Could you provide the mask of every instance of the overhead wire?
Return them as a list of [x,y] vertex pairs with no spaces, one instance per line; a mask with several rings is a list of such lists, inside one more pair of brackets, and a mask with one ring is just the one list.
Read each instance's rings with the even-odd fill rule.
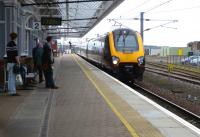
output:
[[169,3],[174,0],[169,0],[167,1],[166,1],[157,5],[150,9],[144,12],[145,13],[149,12],[164,5]]
[[174,29],[178,29],[176,28],[165,26],[165,25],[177,22],[178,21],[171,21],[157,26],[155,26],[151,28],[146,29],[143,31],[147,31],[157,28],[162,27]]
[[129,13],[141,7],[151,1],[153,0],[147,0],[142,3],[136,6],[128,11],[127,11],[121,14],[123,14],[128,13],[129,11]]
[[[150,9],[144,12],[145,13],[150,12],[150,11],[160,7],[174,0],[169,0],[167,1],[166,1],[157,5]],[[135,10],[140,7],[151,1],[152,0],[147,0],[137,6],[130,10],[128,11],[132,11]],[[139,20],[138,16],[140,15],[135,16],[134,18],[126,19],[124,20],[130,20],[134,19],[135,20]],[[118,20],[122,19],[120,15],[120,18]],[[145,21],[149,21],[151,20],[147,20]],[[161,20],[159,21],[163,21],[165,20]],[[126,13],[126,12],[125,11],[125,13]],[[124,13],[123,12],[123,14],[124,14]]]
[[171,12],[176,12],[188,10],[199,9],[200,9],[200,5],[197,6],[189,7],[177,9],[167,10],[162,11],[152,12],[154,14],[158,13]]
[[[143,31],[147,31],[155,28],[162,27],[174,29],[178,29],[176,28],[165,26],[166,25],[172,23],[179,22],[176,20],[170,20],[154,19],[143,19],[146,21],[168,21],[168,22],[151,28],[149,28]],[[121,18],[121,15],[119,19],[109,19],[109,21],[114,21],[114,22],[119,24],[123,26],[125,26],[125,25],[118,21],[115,20],[139,20],[141,19],[137,17],[131,18],[124,18],[126,19]],[[145,13],[149,12],[162,6],[171,2],[172,1],[174,0],[168,0],[166,1],[161,3],[149,9],[144,12]],[[144,5],[150,1],[151,0],[147,0],[137,6],[133,9],[131,10],[135,10],[140,7]]]
[[109,22],[113,21],[114,22],[114,26],[118,26],[116,25],[117,23],[120,27],[123,26],[126,28],[130,28],[129,27],[125,25],[120,22],[113,19],[108,19]]
[[[111,20],[139,20],[141,19],[137,17],[135,18],[114,18]],[[149,19],[145,18],[144,21],[178,21],[176,20],[172,20],[171,18],[171,20],[157,19]]]
[[[123,13],[122,13],[122,15],[125,14],[129,12],[129,13],[139,8],[139,7],[142,7],[144,5],[153,0],[147,0],[136,6],[130,10]],[[110,22],[110,21],[114,21],[116,23],[120,24],[120,25],[128,28],[127,26],[118,21],[115,21],[119,19],[108,19],[108,20]],[[135,16],[134,18],[137,18],[139,15]],[[120,18],[122,17],[120,16]],[[119,20],[120,20],[120,19]]]
[[[147,0],[145,1],[140,4],[139,4],[133,8],[129,10],[122,13],[121,12],[120,19],[122,14],[123,15],[131,12],[132,12],[137,9],[150,2],[151,1],[153,0]],[[136,15],[135,18],[136,18],[140,15]]]

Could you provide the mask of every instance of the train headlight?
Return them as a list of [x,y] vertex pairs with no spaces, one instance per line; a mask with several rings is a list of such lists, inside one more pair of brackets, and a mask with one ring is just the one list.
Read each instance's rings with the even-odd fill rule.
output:
[[119,63],[119,58],[115,56],[113,56],[112,58],[112,62],[115,66],[116,65]]
[[138,65],[141,65],[145,64],[145,60],[144,56],[142,56],[138,58]]

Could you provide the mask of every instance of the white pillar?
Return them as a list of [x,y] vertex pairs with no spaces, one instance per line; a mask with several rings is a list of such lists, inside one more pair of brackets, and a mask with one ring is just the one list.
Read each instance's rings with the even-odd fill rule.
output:
[[5,15],[6,29],[7,37],[6,42],[7,44],[10,40],[9,34],[12,32],[17,32],[17,23],[16,25],[17,21],[17,4],[16,0],[8,0],[4,2],[5,6]]

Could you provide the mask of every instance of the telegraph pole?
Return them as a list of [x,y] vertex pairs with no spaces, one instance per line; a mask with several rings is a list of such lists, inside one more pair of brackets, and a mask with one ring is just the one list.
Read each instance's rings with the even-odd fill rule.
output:
[[144,40],[143,34],[144,30],[144,12],[141,12],[140,15],[140,31],[143,42]]

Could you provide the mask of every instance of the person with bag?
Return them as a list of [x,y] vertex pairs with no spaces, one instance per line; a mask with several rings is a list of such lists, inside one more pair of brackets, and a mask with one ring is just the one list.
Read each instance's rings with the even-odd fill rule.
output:
[[33,48],[33,55],[34,67],[37,72],[38,70],[39,76],[39,82],[40,84],[43,80],[44,82],[43,77],[42,63],[43,51],[43,47],[38,38],[37,44],[35,48]]
[[47,43],[44,44],[43,49],[43,55],[42,62],[43,70],[45,78],[46,89],[47,88],[58,89],[58,88],[55,84],[53,77],[53,67],[52,69],[54,61],[53,54],[51,47],[52,38],[53,37],[49,36],[47,38],[46,37]]
[[11,96],[16,96],[20,95],[16,93],[16,73],[18,72],[17,68],[18,69],[17,65],[21,65],[20,64],[18,53],[16,42],[17,36],[18,35],[14,32],[10,34],[11,41],[7,44],[6,50],[7,56],[7,63],[8,79],[8,94]]

